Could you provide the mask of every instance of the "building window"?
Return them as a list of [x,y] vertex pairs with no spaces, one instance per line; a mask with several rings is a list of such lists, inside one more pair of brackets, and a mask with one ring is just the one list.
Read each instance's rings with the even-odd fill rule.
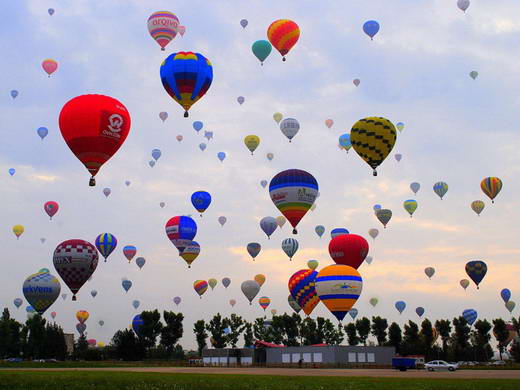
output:
[[311,353],[303,353],[302,356],[303,362],[307,363],[311,363],[312,362],[311,359]]
[[286,353],[282,354],[282,363],[289,363],[291,362],[290,358],[290,354]]
[[375,354],[373,353],[367,353],[367,362],[371,363],[375,363]]
[[316,363],[321,363],[323,361],[322,354],[323,353],[314,353],[313,356],[313,361]]
[[241,360],[241,365],[252,365],[252,357],[242,357]]
[[359,363],[365,363],[366,361],[366,357],[365,353],[358,353],[357,355],[357,359]]
[[292,356],[292,362],[294,363],[298,363],[300,359],[300,353],[293,353]]
[[356,362],[356,353],[348,353],[348,361],[349,363],[353,363]]

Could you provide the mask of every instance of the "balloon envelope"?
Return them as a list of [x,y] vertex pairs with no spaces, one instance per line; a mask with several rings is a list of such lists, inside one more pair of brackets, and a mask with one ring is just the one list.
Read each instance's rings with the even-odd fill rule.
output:
[[261,228],[267,236],[269,238],[272,234],[278,227],[278,225],[275,218],[273,217],[264,217],[260,222],[260,226]]
[[223,285],[226,289],[231,283],[231,279],[227,277],[226,277],[224,278],[223,278],[221,282],[222,282]]
[[465,320],[471,325],[475,322],[478,316],[478,314],[476,310],[472,309],[465,309],[462,314]]
[[372,39],[378,32],[380,28],[380,26],[378,22],[373,20],[368,20],[370,21],[365,22],[363,26],[363,31]]
[[288,238],[289,239],[284,239],[282,242],[282,248],[288,257],[292,260],[292,258],[297,251],[299,246],[298,242],[296,239]]
[[398,301],[395,303],[395,307],[401,315],[403,311],[404,311],[406,307],[406,303],[403,301]]
[[410,189],[415,193],[413,194],[417,194],[417,193],[420,189],[420,184],[416,182],[414,182],[410,184]]
[[325,227],[322,225],[318,225],[315,227],[315,231],[317,235],[321,238],[325,231]]
[[338,236],[343,235],[348,235],[349,233],[348,229],[344,228],[336,228],[332,229],[330,234],[332,239]]
[[179,251],[180,255],[182,252],[189,243],[190,245],[197,232],[197,226],[195,222],[192,218],[185,216],[176,216],[167,221],[165,228],[166,233],[171,242],[172,242]]
[[56,277],[47,272],[39,272],[34,274],[33,274],[26,278],[23,284],[23,293],[26,299],[30,304],[39,314],[43,314],[56,300],[60,294],[61,288],[59,281]]
[[423,313],[424,315],[425,309],[422,307],[417,307],[415,311],[416,311],[416,314],[420,317],[422,317]]
[[315,286],[315,282],[318,272],[308,269],[304,269],[298,271],[291,276],[288,283],[289,291],[298,304],[304,311],[306,315],[310,315],[320,300],[316,292]]
[[57,202],[53,201],[47,201],[44,205],[44,209],[48,216],[49,216],[51,220],[53,216],[58,212],[59,208],[59,206]]
[[485,276],[487,272],[487,266],[485,262],[476,260],[478,261],[471,261],[466,264],[465,269],[467,274],[470,278],[476,285],[478,289],[481,282]]
[[346,265],[358,269],[368,254],[369,249],[368,242],[361,236],[354,234],[349,234],[347,235],[343,235],[337,236],[330,241],[328,249],[330,255],[336,264]]
[[249,254],[253,259],[257,257],[261,250],[261,245],[258,243],[248,243],[246,249],[247,247],[247,251]]
[[141,269],[143,269],[141,268],[145,265],[146,261],[145,258],[141,257],[137,257],[135,262],[137,266]]
[[501,298],[503,299],[504,303],[506,303],[510,300],[511,296],[511,291],[509,289],[505,288],[501,290]]
[[259,40],[255,42],[254,42],[252,46],[252,51],[253,53],[261,63],[262,65],[265,60],[270,54],[272,50],[272,46],[268,41],[264,40]]
[[43,140],[48,134],[48,129],[45,127],[40,127],[37,129],[37,133],[39,137]]
[[255,298],[258,293],[260,289],[260,286],[256,281],[252,280],[245,280],[241,285],[241,289],[243,293],[248,300],[251,305],[252,300]]
[[110,233],[103,233],[98,235],[95,241],[95,245],[98,250],[104,258],[105,262],[108,257],[114,250],[117,246],[117,240],[115,236]]
[[152,14],[148,19],[147,25],[149,33],[161,48],[164,52],[166,46],[176,37],[178,30],[179,24],[179,20],[176,15],[170,12],[166,11],[157,11]]
[[444,195],[447,193],[448,189],[449,188],[447,183],[443,182],[438,182],[434,184],[433,188],[434,192],[441,198],[442,201]]
[[292,295],[289,295],[288,298],[288,303],[291,308],[298,314],[301,310],[301,308],[295,299]]
[[135,246],[131,245],[128,245],[123,248],[123,253],[124,255],[127,259],[129,263],[130,263],[133,258],[136,254],[137,253],[137,249]]
[[495,198],[500,192],[502,188],[502,180],[497,177],[486,177],[488,178],[484,178],[481,182],[481,188],[484,193],[491,199],[493,204]]
[[299,38],[300,34],[300,30],[298,25],[294,22],[290,20],[284,19],[274,21],[268,28],[267,33],[268,38],[270,42],[279,52],[282,56],[285,62],[285,56],[292,48],[297,42]]
[[204,191],[197,191],[192,194],[191,199],[192,204],[194,207],[199,213],[203,213],[209,206],[211,204],[211,200],[212,200],[211,196],[208,192]]
[[287,118],[282,120],[280,124],[280,130],[289,140],[290,143],[294,137],[299,131],[300,127],[299,123],[296,119],[292,118]]

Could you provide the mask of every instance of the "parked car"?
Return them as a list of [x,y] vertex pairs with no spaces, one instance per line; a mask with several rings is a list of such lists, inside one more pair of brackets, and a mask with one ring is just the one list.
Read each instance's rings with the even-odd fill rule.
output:
[[45,362],[48,363],[57,363],[58,361],[58,360],[51,358],[53,359],[46,359]]
[[458,367],[457,363],[449,363],[445,361],[439,360],[435,360],[429,362],[425,364],[425,368],[429,371],[444,370],[454,371],[458,369]]
[[15,363],[21,362],[24,360],[21,358],[8,358],[3,361]]
[[490,365],[498,366],[505,365],[506,365],[506,362],[502,360],[498,360],[491,362]]

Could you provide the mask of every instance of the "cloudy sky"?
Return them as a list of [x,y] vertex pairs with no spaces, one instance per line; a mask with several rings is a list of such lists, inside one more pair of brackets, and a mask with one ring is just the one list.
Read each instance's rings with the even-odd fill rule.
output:
[[[192,322],[219,312],[225,315],[235,312],[249,320],[264,315],[256,299],[251,307],[240,291],[240,283],[261,272],[268,278],[259,295],[272,297],[271,309],[289,313],[287,279],[310,259],[318,259],[321,266],[332,264],[327,248],[332,227],[344,227],[369,239],[373,263],[360,266],[365,286],[356,307],[365,316],[381,315],[403,324],[407,319],[419,320],[413,309],[423,305],[430,319],[458,316],[466,308],[476,308],[480,318],[509,317],[500,297],[500,288],[510,287],[516,300],[519,250],[517,239],[518,158],[519,54],[514,48],[520,33],[520,23],[512,16],[520,13],[520,5],[511,0],[475,1],[464,15],[452,0],[354,0],[348,2],[295,0],[205,1],[170,1],[109,0],[101,2],[82,0],[6,0],[0,5],[2,45],[0,115],[1,240],[3,253],[0,299],[21,320],[25,320],[25,304],[16,312],[11,300],[20,296],[24,278],[44,266],[54,271],[51,254],[64,239],[79,238],[93,242],[99,233],[112,232],[120,244],[107,263],[100,263],[91,281],[84,285],[76,302],[70,298],[58,301],[50,308],[66,331],[74,331],[76,310],[89,310],[88,336],[107,343],[116,330],[126,327],[137,312],[130,303],[139,298],[142,309],[177,310],[171,298],[180,296],[185,328],[184,347],[195,347]],[[87,93],[107,94],[121,100],[132,116],[132,129],[124,145],[97,175],[97,187],[88,187],[88,174],[62,139],[58,125],[59,111],[70,98]],[[299,224],[299,250],[291,262],[280,248],[281,240],[292,236],[288,224],[268,240],[259,227],[261,217],[280,215],[260,181],[292,167],[312,172],[321,187],[316,209]],[[168,54],[179,50],[200,52],[213,62],[214,80],[208,94],[191,109],[189,119],[183,118],[181,108],[165,93],[159,78],[159,65]],[[337,139],[360,118],[377,115],[406,123],[394,150],[375,177],[353,150],[348,155],[337,148]],[[214,200],[202,219],[196,216],[201,254],[189,270],[165,235],[164,224],[172,215],[195,214],[189,199],[196,190],[209,190]],[[274,50],[262,68],[250,50],[252,42],[265,38],[270,22],[285,17],[298,22],[302,35],[284,63]],[[173,11],[188,30],[182,39],[179,35],[163,53],[147,33],[147,17],[157,10]],[[478,291],[473,285],[465,292],[459,285],[467,260],[486,260],[490,271]],[[271,117],[276,111],[298,119],[302,129],[290,144]],[[227,277],[233,281],[226,291],[221,284],[200,299],[191,286],[194,280]],[[500,176],[505,186],[493,206],[478,186],[486,176]],[[142,271],[123,257],[122,246],[134,244],[147,262]],[[393,210],[394,216],[385,231],[371,209],[377,203]],[[206,140],[191,127],[195,119],[215,134],[204,153],[197,146]],[[372,42],[362,31],[364,21],[378,19],[382,28]],[[253,157],[243,145],[243,137],[253,133],[262,139]],[[59,70],[49,79],[40,66],[45,57],[58,60]],[[263,250],[254,263],[244,250],[247,242],[260,242]],[[51,222],[44,212],[43,202],[57,200],[61,209]],[[451,186],[442,202],[431,188],[440,179]],[[420,204],[411,220],[401,204],[410,197]],[[479,218],[470,209],[471,201],[482,198],[487,206]],[[153,169],[147,165],[153,148],[162,149],[162,156]],[[24,224],[26,232],[17,241],[11,230],[14,224]],[[321,303],[311,315],[334,318]],[[402,316],[393,308],[398,299],[409,304]],[[122,276],[132,280],[133,286],[127,295],[121,286]],[[415,180],[423,186],[415,198],[408,185]],[[428,266],[436,267],[436,275],[429,281],[422,270]],[[35,132],[40,125],[50,129],[43,142]],[[313,231],[319,223],[328,229],[321,240]],[[380,236],[374,241],[367,237],[369,228],[379,228]],[[380,299],[375,310],[367,303],[372,296]],[[222,164],[215,155],[223,150],[228,156]],[[170,117],[163,123],[157,115],[166,110]],[[332,130],[323,125],[326,118],[334,119]],[[101,192],[106,186],[113,190],[107,199]],[[227,224],[222,228],[216,218],[226,216]],[[475,81],[468,76],[473,69],[480,73]],[[238,23],[245,18],[250,22],[245,30]],[[246,100],[241,107],[235,100],[241,94]],[[362,81],[358,89],[351,83],[356,77]],[[393,158],[395,152],[404,155],[400,163]],[[14,88],[20,92],[15,100],[9,94]],[[266,153],[274,153],[274,161],[268,162]],[[99,291],[96,299],[89,296],[92,289]],[[238,300],[233,311],[227,301]],[[7,171],[16,168],[13,178]]]

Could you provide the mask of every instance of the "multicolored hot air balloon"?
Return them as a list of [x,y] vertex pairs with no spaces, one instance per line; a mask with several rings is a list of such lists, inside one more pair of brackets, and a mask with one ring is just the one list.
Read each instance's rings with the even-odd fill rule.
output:
[[276,221],[279,228],[282,229],[285,224],[287,220],[284,216],[278,216],[277,218],[276,216]]
[[115,236],[110,233],[103,233],[98,235],[95,241],[95,245],[98,250],[104,258],[106,263],[108,257],[114,250],[117,246],[117,240]]
[[285,55],[289,53],[292,48],[297,42],[299,38],[300,34],[300,30],[298,25],[294,22],[290,20],[285,19],[281,19],[273,22],[269,27],[267,31],[267,36],[270,42],[279,52],[282,56],[284,61],[286,61]]
[[418,206],[418,202],[412,199],[411,199],[403,202],[403,206],[406,211],[410,214],[410,218],[412,218],[413,214],[416,210]]
[[61,288],[59,281],[56,277],[47,272],[40,272],[33,274],[26,278],[23,284],[23,293],[26,299],[33,308],[41,315],[54,303],[60,294]]
[[476,285],[479,290],[479,285],[485,276],[487,272],[487,266],[485,262],[477,260],[478,261],[471,261],[466,264],[465,269],[467,274],[470,278]]
[[179,254],[182,254],[187,245],[191,244],[191,243],[197,232],[197,226],[195,222],[192,218],[185,216],[176,216],[167,221],[165,226],[165,230],[167,235],[170,240],[179,251]]
[[351,129],[350,140],[355,151],[373,170],[373,175],[377,176],[376,168],[383,162],[392,150],[395,144],[397,137],[397,132],[395,127],[392,122],[387,119],[380,117],[367,117],[356,122]]
[[434,184],[433,189],[434,191],[440,198],[442,200],[444,195],[447,193],[449,187],[447,183],[443,182],[438,182]]
[[460,280],[459,284],[465,289],[463,290],[466,290],[470,283],[469,280],[465,279],[461,279],[463,280]]
[[345,234],[334,237],[330,242],[328,248],[330,256],[336,264],[345,265],[358,269],[366,257],[369,251],[369,246],[367,241],[361,236],[354,234]]
[[129,264],[133,258],[136,254],[137,253],[137,249],[135,246],[131,245],[128,245],[123,248],[123,253],[126,258],[128,261]]
[[211,85],[213,78],[212,63],[200,53],[186,52],[172,53],[161,65],[160,70],[160,75],[163,86],[168,94],[180,105],[185,109],[184,117],[188,117],[188,112],[192,105],[205,95]]
[[17,224],[19,225],[14,225],[12,229],[13,232],[17,238],[18,239],[24,233],[25,229],[23,225],[21,225]]
[[208,288],[208,284],[206,281],[202,280],[196,280],[193,284],[194,289],[200,297],[201,299],[202,297],[202,295],[206,292]]
[[243,293],[249,301],[250,305],[252,304],[252,300],[255,298],[258,293],[260,289],[260,287],[259,283],[254,280],[245,280],[241,285],[241,289]]
[[344,134],[339,137],[339,144],[341,148],[342,148],[348,153],[352,146],[352,144],[350,140],[350,134],[346,133],[347,134]]
[[259,304],[262,308],[265,311],[270,304],[271,301],[269,297],[264,296],[259,298]]
[[201,217],[202,217],[202,213],[208,208],[211,203],[211,199],[212,200],[211,196],[208,192],[204,191],[197,191],[192,194],[191,198],[191,202],[195,209],[199,212]]
[[502,188],[502,180],[497,177],[488,177],[482,180],[480,185],[482,190],[492,201],[492,203],[494,203],[494,199],[500,192]]
[[323,268],[316,277],[315,284],[316,292],[319,298],[324,304],[339,321],[343,320],[345,316],[356,302],[361,293],[363,282],[361,276],[357,270],[347,265],[336,264]]
[[191,265],[196,259],[199,255],[201,250],[199,243],[195,241],[190,241],[190,242],[186,244],[185,248],[183,250],[180,254],[180,257],[184,259],[188,265],[188,268],[191,268]]
[[62,136],[71,150],[85,166],[91,175],[89,186],[95,186],[95,177],[102,165],[112,157],[123,144],[130,130],[131,119],[126,107],[119,101],[111,97],[100,95],[82,95],[72,99],[65,104],[60,112],[59,123]]
[[335,228],[331,230],[330,234],[332,239],[338,236],[343,235],[347,235],[350,233],[348,229],[344,228]]
[[87,320],[89,317],[89,312],[85,310],[80,310],[76,312],[76,317],[80,324],[84,324]]
[[293,234],[297,234],[296,226],[311,207],[317,197],[319,189],[317,181],[312,175],[305,171],[296,169],[290,169],[279,173],[272,179],[269,186],[269,190],[271,199],[280,212],[286,217],[293,227]]
[[474,212],[479,216],[482,211],[483,211],[485,207],[485,203],[484,202],[480,200],[476,200],[471,203],[471,207]]
[[77,300],[76,295],[85,282],[90,278],[97,267],[98,263],[98,253],[95,247],[90,243],[86,241],[78,239],[72,239],[63,242],[57,246],[54,252],[53,259],[54,267],[62,279],[69,288],[73,294],[72,301]]
[[304,269],[296,272],[291,276],[288,283],[289,291],[294,299],[303,310],[307,316],[310,315],[320,300],[316,292],[315,286],[315,282],[318,272],[308,269]]
[[148,19],[148,30],[153,39],[158,43],[162,51],[164,51],[166,46],[176,37],[178,30],[179,24],[179,20],[176,15],[170,12],[166,11],[159,11],[153,13]]
[[57,202],[53,201],[46,201],[44,205],[44,209],[47,214],[50,218],[52,221],[52,217],[58,212],[59,208],[59,206]]

